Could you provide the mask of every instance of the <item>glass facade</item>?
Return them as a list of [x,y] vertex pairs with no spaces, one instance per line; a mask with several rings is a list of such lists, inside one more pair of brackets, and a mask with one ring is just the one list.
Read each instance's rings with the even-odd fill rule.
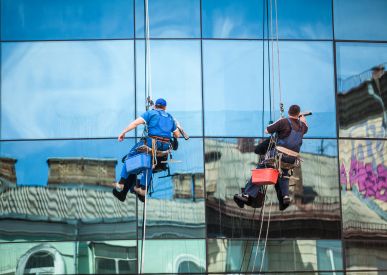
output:
[[[191,137],[188,141],[181,139],[169,171],[155,174],[151,193],[145,206],[130,193],[123,204],[112,196],[112,184],[120,175],[121,159],[142,135],[142,128],[130,132],[121,144],[116,137],[127,124],[145,111],[145,65],[144,0],[0,0],[0,274],[139,274],[208,274],[387,274],[387,72],[387,32],[385,26],[387,4],[386,0],[149,0],[149,9],[152,95],[154,99],[164,97],[168,102],[168,110],[180,122]],[[308,118],[309,129],[301,149],[302,164],[290,179],[291,206],[281,212],[274,189],[269,185],[265,208],[238,208],[232,197],[243,188],[258,160],[253,148],[265,135],[264,130],[269,123],[279,118],[280,87],[285,110],[293,103],[314,114]],[[279,52],[275,41],[277,24]]]

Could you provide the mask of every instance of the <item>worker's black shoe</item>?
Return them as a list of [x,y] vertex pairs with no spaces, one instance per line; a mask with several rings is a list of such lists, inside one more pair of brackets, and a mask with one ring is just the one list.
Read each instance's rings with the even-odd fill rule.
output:
[[248,202],[249,200],[249,199],[248,195],[246,195],[242,193],[243,194],[235,194],[233,198],[235,203],[237,204],[239,208],[244,208],[244,204]]
[[121,191],[120,193],[115,187],[112,192],[115,197],[122,202],[124,202],[126,198],[127,192]]
[[283,198],[283,204],[285,205],[289,205],[290,204],[290,200],[289,196],[285,195]]

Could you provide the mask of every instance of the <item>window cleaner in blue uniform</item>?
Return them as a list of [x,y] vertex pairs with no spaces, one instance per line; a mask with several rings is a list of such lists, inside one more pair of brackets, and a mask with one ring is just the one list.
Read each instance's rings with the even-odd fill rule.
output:
[[[281,161],[286,164],[294,164],[296,160],[295,156],[300,152],[303,136],[307,133],[308,129],[307,123],[304,114],[300,114],[300,107],[297,105],[291,105],[288,111],[288,118],[283,118],[268,126],[264,133],[270,134],[274,134],[277,136],[276,147],[269,152],[269,155],[274,158],[277,151],[281,149]],[[281,168],[282,172],[275,187],[279,203],[279,207],[281,211],[286,209],[290,205],[289,190],[289,169]],[[262,186],[252,184],[251,177],[245,187],[243,193],[234,195],[234,200],[239,207],[243,208],[245,204],[250,205],[257,197],[264,198],[262,195]],[[268,166],[262,161],[257,168],[263,168]],[[311,113],[306,114],[310,115]]]
[[[166,152],[166,156],[172,147],[171,138],[173,136],[176,143],[181,130],[178,128],[174,119],[166,110],[167,102],[161,98],[156,100],[155,104],[155,108],[147,111],[127,126],[118,137],[118,141],[123,141],[126,133],[134,129],[140,125],[145,124],[147,129],[148,135],[142,138],[138,143],[133,146],[128,154],[124,158],[124,160],[139,154],[145,151],[152,151],[152,156],[156,157],[156,152]],[[149,185],[152,179],[152,169],[147,172],[144,172],[140,181],[137,180],[137,174],[127,172],[126,162],[124,162],[119,180],[113,190],[113,195],[121,201],[124,201],[128,192],[136,193],[142,202],[145,195],[145,184]],[[158,164],[162,164],[160,160]]]

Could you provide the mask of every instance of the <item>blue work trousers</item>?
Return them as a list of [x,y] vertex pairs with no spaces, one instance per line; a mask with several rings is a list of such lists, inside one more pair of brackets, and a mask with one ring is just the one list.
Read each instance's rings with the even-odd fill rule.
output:
[[[127,168],[125,162],[124,163],[121,172],[120,176],[122,180],[123,179],[128,180],[129,187],[131,192],[133,193],[133,189],[137,181],[137,175],[135,174],[130,174],[127,172]],[[149,183],[151,182],[152,178],[152,169],[147,169],[141,173],[141,178],[139,182],[139,184],[144,190],[146,183],[149,188]],[[133,146],[130,150],[126,157],[127,158],[132,157],[136,155],[142,153],[137,151],[137,148],[145,144],[145,140],[141,140]],[[157,149],[163,151],[168,150],[169,148],[169,143],[168,143],[157,141]],[[150,138],[146,138],[146,142],[148,147],[152,148],[152,139]]]

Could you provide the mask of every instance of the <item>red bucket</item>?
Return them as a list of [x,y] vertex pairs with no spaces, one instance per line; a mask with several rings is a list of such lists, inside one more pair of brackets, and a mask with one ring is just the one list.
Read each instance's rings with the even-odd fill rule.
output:
[[252,183],[255,185],[272,185],[276,184],[278,179],[279,173],[279,171],[275,169],[271,168],[265,168],[261,169],[256,169],[252,170]]

